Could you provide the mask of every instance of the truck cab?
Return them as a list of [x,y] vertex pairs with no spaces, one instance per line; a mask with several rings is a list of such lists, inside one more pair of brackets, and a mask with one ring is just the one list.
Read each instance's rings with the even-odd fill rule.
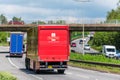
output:
[[116,47],[112,45],[103,45],[102,53],[105,54],[106,57],[115,57],[116,53]]

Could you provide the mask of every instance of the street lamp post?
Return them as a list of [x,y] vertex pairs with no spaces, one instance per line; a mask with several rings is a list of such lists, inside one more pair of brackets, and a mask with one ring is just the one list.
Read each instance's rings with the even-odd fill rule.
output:
[[83,34],[82,32],[83,36],[83,56],[85,54],[84,49],[84,22],[83,24]]
[[[82,31],[83,39],[83,56],[85,54],[84,49],[84,23],[82,19],[83,32]],[[91,2],[91,0],[73,0],[77,2],[83,2],[81,3],[86,2]]]

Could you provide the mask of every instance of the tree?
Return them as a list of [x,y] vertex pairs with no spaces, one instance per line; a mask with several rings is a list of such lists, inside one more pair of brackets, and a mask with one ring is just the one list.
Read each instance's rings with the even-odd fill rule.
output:
[[[113,9],[107,13],[107,17],[106,15],[107,20],[114,19],[120,19],[120,6],[116,6],[118,7],[115,9]],[[119,3],[120,3],[120,2],[119,1]]]
[[1,24],[7,24],[7,19],[2,13],[0,16],[0,20]]
[[10,20],[8,24],[11,25],[12,24],[17,25],[21,25],[25,24],[23,20],[22,21],[21,17],[19,18],[14,16],[11,21]]
[[12,19],[12,21],[22,21],[20,16],[20,18],[14,16]]
[[8,34],[10,37],[10,34],[6,32],[0,32],[0,43],[6,43],[7,41]]
[[[120,49],[120,33],[118,32],[96,32],[96,35],[95,33],[94,37],[92,41],[92,44],[96,46],[100,46],[108,44],[109,45],[115,45],[117,49]],[[112,21],[111,22],[111,23],[115,22],[117,22],[115,21],[120,19],[120,6],[118,5],[116,9],[113,9],[107,13],[106,19],[107,21],[106,22]],[[120,3],[120,0],[119,1],[118,3]]]

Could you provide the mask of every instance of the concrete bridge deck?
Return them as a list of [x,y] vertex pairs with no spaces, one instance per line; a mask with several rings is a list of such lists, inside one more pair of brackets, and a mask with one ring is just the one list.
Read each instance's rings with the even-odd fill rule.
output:
[[[84,30],[87,31],[120,31],[120,24],[84,24]],[[30,29],[28,28],[37,27],[37,25],[33,25],[29,24],[30,25],[0,25],[0,31],[21,31],[26,32],[28,30]],[[83,24],[69,24],[70,28],[70,31],[82,31],[83,29]]]

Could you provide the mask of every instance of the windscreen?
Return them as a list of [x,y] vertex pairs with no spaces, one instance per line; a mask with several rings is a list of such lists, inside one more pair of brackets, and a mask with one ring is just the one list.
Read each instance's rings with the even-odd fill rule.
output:
[[115,49],[111,48],[107,48],[107,52],[115,52]]

